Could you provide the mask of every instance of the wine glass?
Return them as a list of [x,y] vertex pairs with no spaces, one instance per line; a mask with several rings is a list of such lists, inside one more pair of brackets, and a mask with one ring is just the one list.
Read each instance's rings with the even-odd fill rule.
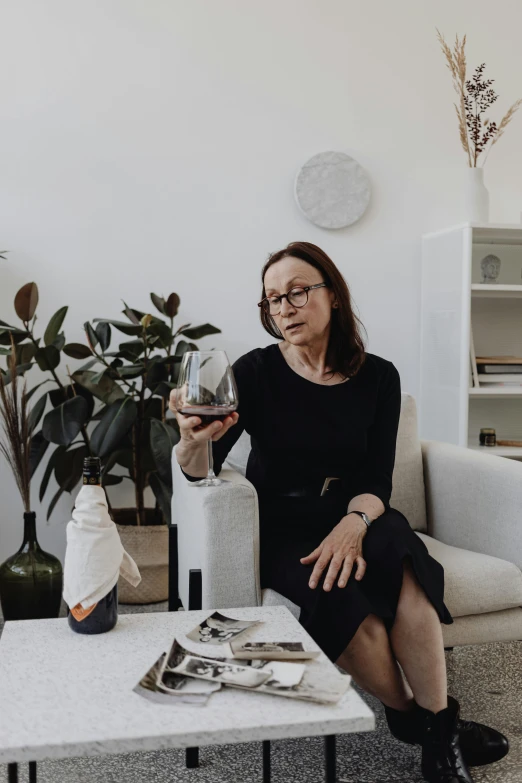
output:
[[[176,397],[176,408],[179,413],[188,416],[199,416],[203,427],[217,420],[222,421],[238,407],[238,393],[232,369],[225,351],[217,351],[188,351],[183,356],[178,378]],[[212,439],[208,439],[208,459],[209,465],[207,478],[190,484],[196,486],[218,486],[226,481],[215,477],[213,466]]]

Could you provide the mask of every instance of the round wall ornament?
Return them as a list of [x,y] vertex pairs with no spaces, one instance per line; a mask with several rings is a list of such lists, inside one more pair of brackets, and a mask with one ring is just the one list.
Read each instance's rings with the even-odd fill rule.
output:
[[309,220],[322,228],[337,229],[351,225],[361,218],[370,203],[371,188],[369,178],[360,164],[352,157],[342,152],[326,151],[315,155],[306,162],[298,172],[295,181],[295,199],[300,209]]

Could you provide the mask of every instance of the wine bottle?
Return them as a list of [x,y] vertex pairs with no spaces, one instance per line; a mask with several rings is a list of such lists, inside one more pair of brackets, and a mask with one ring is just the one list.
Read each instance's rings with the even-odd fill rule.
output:
[[[117,582],[112,589],[100,600],[96,602],[91,606],[85,608],[79,603],[75,606],[68,609],[68,618],[69,626],[78,633],[89,634],[103,633],[109,631],[116,625],[118,614]],[[83,492],[86,487],[101,487],[101,461],[99,457],[86,457],[84,461],[83,476],[83,486],[79,492]]]

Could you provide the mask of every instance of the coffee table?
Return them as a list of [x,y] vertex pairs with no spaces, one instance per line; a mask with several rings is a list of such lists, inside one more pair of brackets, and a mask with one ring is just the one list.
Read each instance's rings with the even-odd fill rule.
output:
[[[162,652],[168,649],[174,636],[181,639],[214,610],[119,614],[117,626],[108,633],[89,636],[73,633],[66,618],[6,622],[0,643],[0,763],[7,763],[9,783],[17,783],[19,762],[29,762],[29,783],[35,783],[38,760],[91,756],[258,741],[263,743],[263,778],[266,783],[270,780],[270,740],[311,736],[326,736],[326,781],[335,782],[335,734],[373,730],[375,716],[351,686],[335,705],[325,705],[225,687],[212,695],[205,706],[155,704],[133,692],[133,688]],[[265,623],[247,631],[249,640],[302,641],[307,649],[320,649],[285,606],[218,609],[233,618],[261,620]],[[322,668],[325,677],[331,676],[335,668],[322,652],[320,656],[308,664]]]

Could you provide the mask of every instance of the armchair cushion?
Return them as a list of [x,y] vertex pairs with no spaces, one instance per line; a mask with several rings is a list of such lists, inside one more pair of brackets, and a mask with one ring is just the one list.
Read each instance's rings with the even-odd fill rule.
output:
[[296,619],[299,619],[301,611],[300,607],[285,596],[270,588],[266,588],[262,590],[262,605],[265,606],[284,605],[290,610]]
[[417,533],[426,545],[430,554],[443,566],[445,573],[445,602],[453,617],[490,613],[522,606],[522,573],[516,565],[506,560],[444,544],[428,535]]
[[259,579],[259,527],[257,493],[251,483],[238,473],[230,469],[223,469],[219,475],[227,482],[217,487],[197,487],[184,477],[173,452],[172,458],[173,476],[172,522],[177,525],[179,576],[179,594],[185,610],[189,608],[189,573],[191,569],[200,569],[202,573],[202,607],[258,606],[262,602]]
[[425,495],[421,446],[418,434],[416,404],[414,397],[406,392],[401,394],[401,411],[397,436],[396,456],[393,477],[393,486],[390,505],[403,513],[413,530],[426,532],[427,528]]
[[522,568],[522,538],[520,534],[522,518],[522,463],[515,460],[504,458],[443,442],[423,440],[422,445],[428,526],[427,532],[438,540],[450,545],[501,558]]

